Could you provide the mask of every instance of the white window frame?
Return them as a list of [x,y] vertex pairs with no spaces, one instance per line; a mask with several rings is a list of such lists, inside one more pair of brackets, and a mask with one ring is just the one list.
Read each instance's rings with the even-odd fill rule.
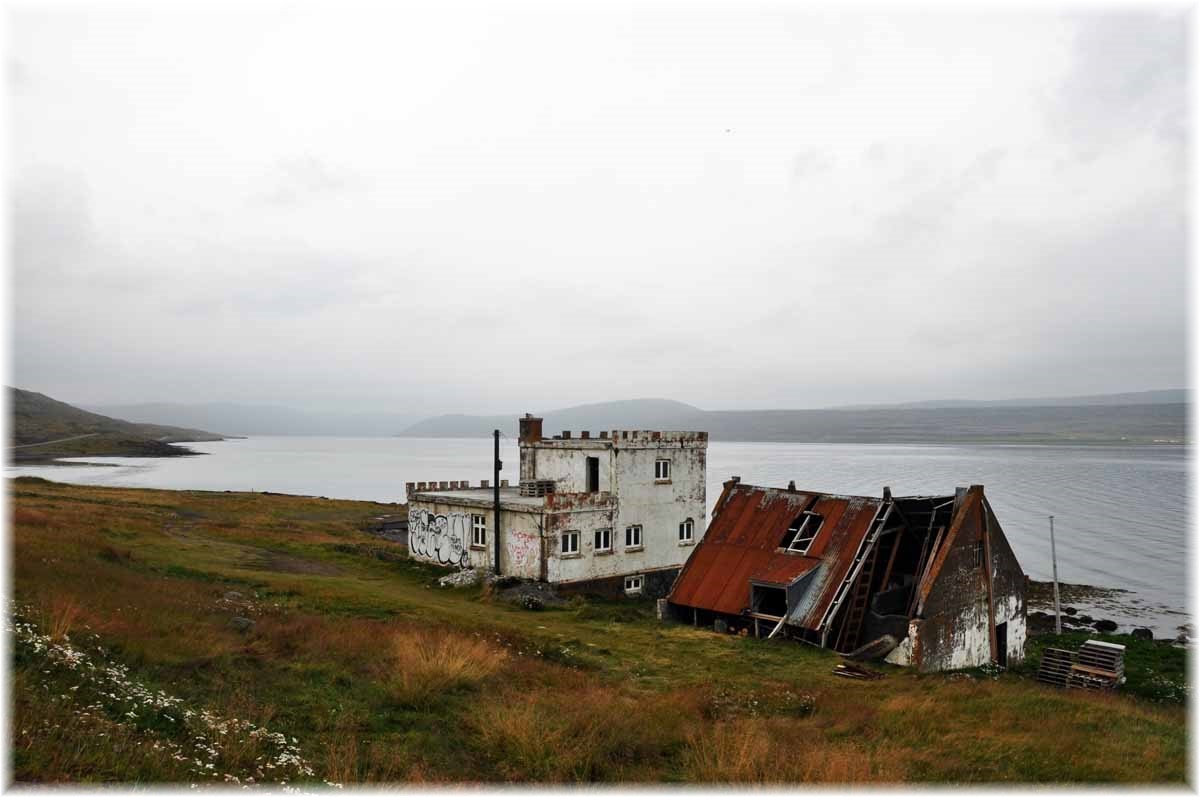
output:
[[560,551],[562,556],[574,558],[580,556],[580,532],[576,530],[569,530],[563,532],[561,536],[561,544]]
[[655,482],[671,482],[671,465],[672,463],[670,459],[655,459]]
[[626,595],[642,594],[644,587],[644,576],[638,574],[625,576],[624,583],[624,590]]
[[471,548],[486,548],[486,535],[487,531],[486,522],[486,516],[479,514],[472,514],[472,527]]
[[[612,553],[613,549],[612,544],[612,528],[601,528],[594,530],[594,553],[599,554],[605,554]],[[606,545],[602,547],[600,543],[602,537],[606,538]]]
[[687,518],[679,524],[679,544],[684,545],[691,545],[695,543],[694,530],[694,520],[691,518]]
[[643,526],[640,524],[631,524],[625,528],[625,550],[642,550],[644,537],[643,532]]
[[[808,551],[823,525],[823,517],[812,512],[806,512],[802,515],[804,519],[799,527],[795,529],[795,533],[786,550],[791,553],[803,555]],[[810,536],[804,541],[804,534],[810,523],[816,523]],[[789,527],[789,534],[793,528]]]

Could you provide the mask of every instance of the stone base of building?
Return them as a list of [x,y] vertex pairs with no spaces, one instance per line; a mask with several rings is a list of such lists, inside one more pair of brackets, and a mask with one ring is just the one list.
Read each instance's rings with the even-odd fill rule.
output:
[[[562,582],[554,585],[557,592],[563,595],[577,594],[613,598],[629,597],[642,598],[663,598],[668,595],[682,567],[672,567],[653,571],[572,582]],[[625,590],[626,579],[632,575],[642,577],[642,585],[640,593],[630,594]]]

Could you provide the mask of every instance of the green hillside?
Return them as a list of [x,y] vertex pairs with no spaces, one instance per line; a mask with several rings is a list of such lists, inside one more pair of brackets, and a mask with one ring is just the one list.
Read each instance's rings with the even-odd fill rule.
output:
[[46,461],[69,456],[177,456],[193,453],[171,443],[222,440],[223,436],[199,430],[149,424],[137,424],[85,411],[39,393],[9,387],[12,417],[11,461],[18,463]]

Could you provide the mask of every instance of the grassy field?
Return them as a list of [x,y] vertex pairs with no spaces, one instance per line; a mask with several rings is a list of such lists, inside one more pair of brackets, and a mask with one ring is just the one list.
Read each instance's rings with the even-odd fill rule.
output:
[[[1016,674],[970,673],[923,675],[892,667],[876,682],[849,681],[831,675],[837,656],[795,643],[770,643],[655,622],[649,603],[582,601],[534,613],[494,600],[485,587],[437,588],[438,571],[398,558],[398,547],[361,532],[362,521],[396,506],[259,494],[180,492],[67,486],[34,479],[12,480],[14,527],[14,774],[18,782],[409,782],[1146,782],[1182,784],[1187,776],[1184,689],[1108,695],[1057,692]],[[1163,672],[1143,680],[1182,678],[1182,655],[1146,647],[1143,666]]]

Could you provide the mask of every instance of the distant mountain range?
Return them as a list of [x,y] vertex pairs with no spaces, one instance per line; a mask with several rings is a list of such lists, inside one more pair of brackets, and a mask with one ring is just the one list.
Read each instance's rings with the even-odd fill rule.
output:
[[16,462],[46,461],[69,456],[175,456],[190,453],[187,449],[170,444],[180,442],[222,440],[223,436],[194,429],[163,425],[134,423],[86,411],[36,392],[9,387],[13,423],[12,428],[11,459]]
[[1024,398],[996,400],[933,400],[886,404],[862,404],[828,408],[848,410],[869,409],[935,409],[958,408],[1009,407],[1103,406],[1153,404],[1187,404],[1190,398],[1188,389],[1165,389],[1148,391],[1063,397]]
[[[660,429],[707,430],[714,440],[883,443],[956,442],[1069,442],[1136,443],[1185,440],[1188,390],[1174,389],[1130,393],[1001,400],[941,400],[800,410],[740,410],[708,411],[687,403],[665,399],[633,399],[538,411],[548,436],[563,430]],[[382,412],[315,412],[280,406],[226,403],[149,403],[87,407],[95,412],[133,422],[215,430],[226,435],[306,435],[452,437],[486,437],[494,428],[515,436],[519,412],[494,415],[449,414],[423,419],[413,414]]]
[[[561,431],[642,429],[706,430],[713,440],[760,442],[869,443],[943,443],[966,442],[1049,443],[1127,443],[1182,442],[1186,439],[1187,391],[1179,390],[1059,399],[1036,399],[989,402],[924,402],[920,404],[804,410],[707,411],[684,403],[662,399],[644,399],[593,404],[536,413],[544,419],[544,432],[548,437]],[[424,420],[403,430],[402,437],[480,437],[497,428],[509,436],[517,433],[517,413],[490,416],[446,415]]]

